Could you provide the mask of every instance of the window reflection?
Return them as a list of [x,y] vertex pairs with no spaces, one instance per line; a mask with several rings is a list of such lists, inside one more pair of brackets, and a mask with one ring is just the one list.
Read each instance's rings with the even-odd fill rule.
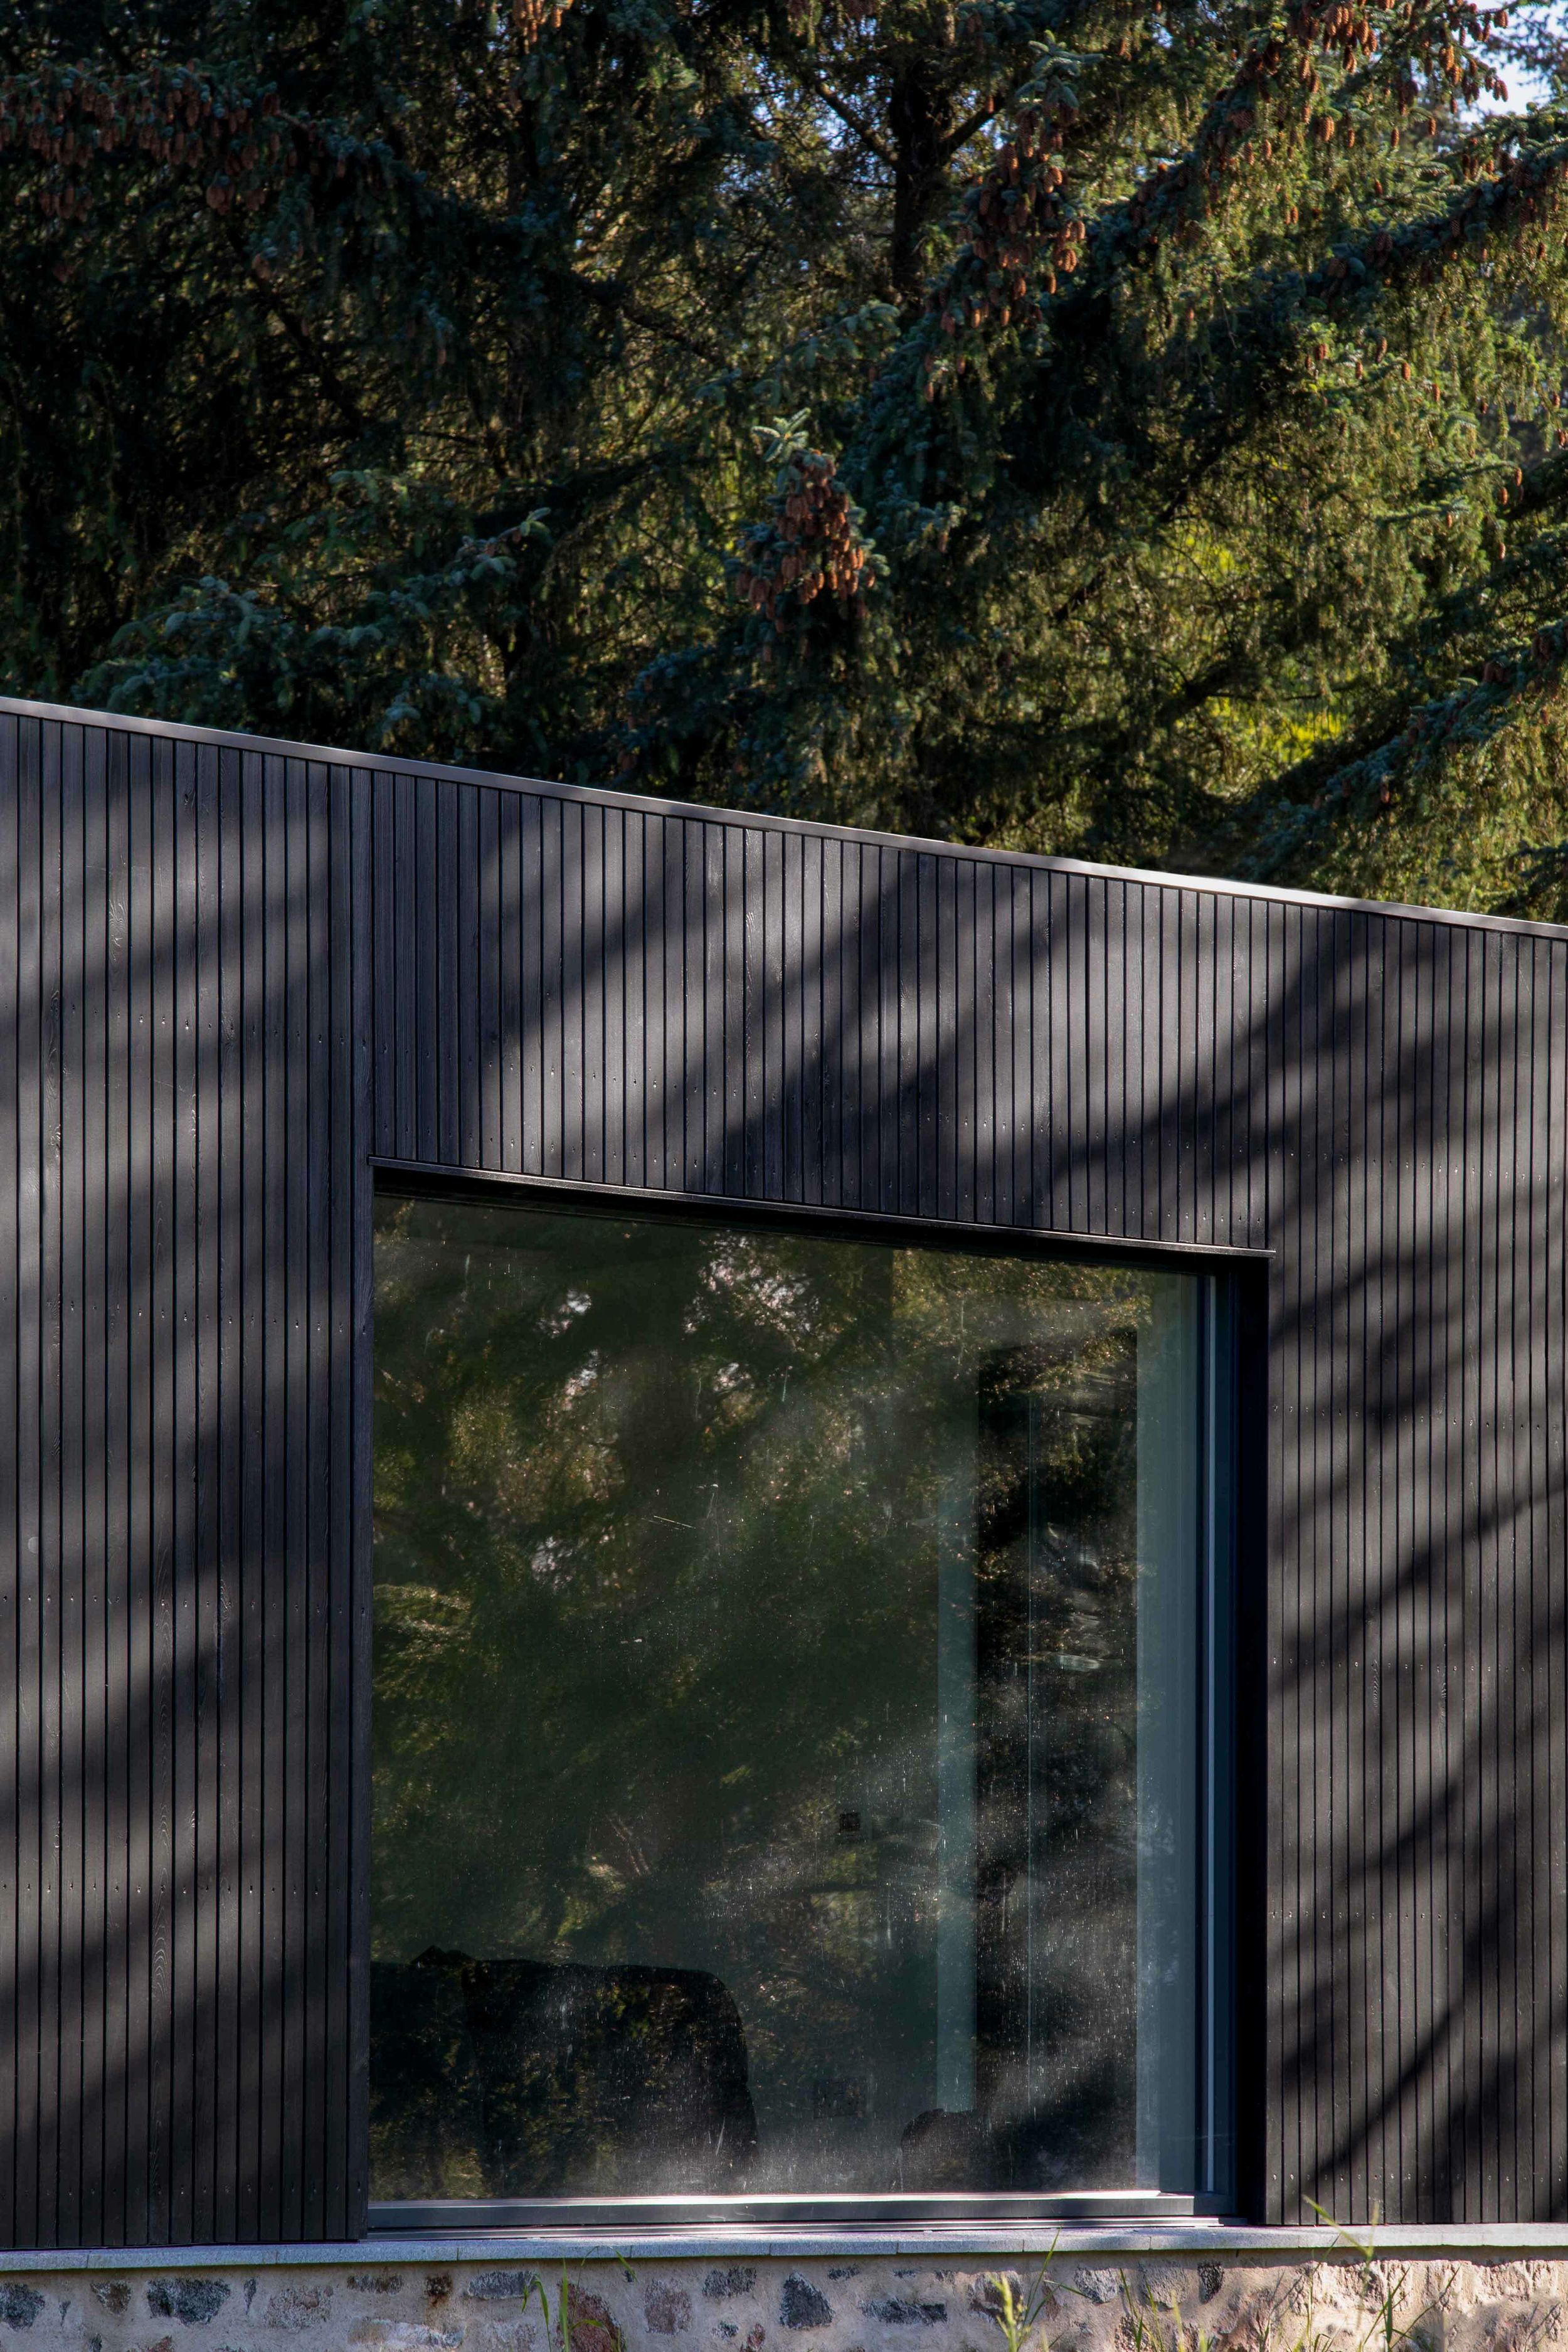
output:
[[373,2194],[380,2198],[1195,2187],[1203,1282],[1182,1275],[506,1205],[385,1200],[376,1234]]

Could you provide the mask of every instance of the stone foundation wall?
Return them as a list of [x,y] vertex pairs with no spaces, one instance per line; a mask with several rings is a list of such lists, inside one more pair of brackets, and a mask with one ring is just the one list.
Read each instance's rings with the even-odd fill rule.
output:
[[[1333,2257],[1260,2260],[1257,2254],[1088,2255],[1058,2250],[1051,2257],[967,2253],[958,2261],[630,2254],[625,2262],[567,2259],[564,2290],[570,2352],[1026,2352],[1016,2327],[1010,2347],[999,2278],[1030,2305],[1026,2352],[1533,2352],[1563,2339],[1568,2261]],[[140,2269],[68,2266],[0,2273],[0,2352],[563,2352],[561,2263],[379,2260],[369,2251],[349,2263],[256,2267]]]

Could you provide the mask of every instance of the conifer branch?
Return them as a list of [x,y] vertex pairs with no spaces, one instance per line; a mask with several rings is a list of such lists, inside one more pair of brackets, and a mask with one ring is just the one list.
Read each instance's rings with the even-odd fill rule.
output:
[[363,437],[368,426],[363,408],[332,360],[319,347],[302,319],[282,298],[276,287],[258,278],[244,238],[235,223],[225,220],[224,232],[252,300],[279,327],[297,354],[308,374],[339,415],[351,436],[357,440]]
[[792,70],[806,89],[833,112],[837,119],[858,138],[870,152],[890,172],[898,170],[898,160],[892,150],[859,111],[832,89],[806,63],[803,57],[792,59]]

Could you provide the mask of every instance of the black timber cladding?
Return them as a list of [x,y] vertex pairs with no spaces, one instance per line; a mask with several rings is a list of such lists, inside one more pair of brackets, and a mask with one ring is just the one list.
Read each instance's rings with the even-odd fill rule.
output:
[[1309,2197],[1343,2219],[1545,2221],[1568,2211],[1568,1853],[1563,1486],[1568,934],[1105,873],[4,705],[0,706],[0,1326],[16,1442],[0,1454],[13,1834],[0,1843],[0,2236],[14,2244],[193,2242],[352,2235],[363,2216],[361,2009],[369,1200],[372,1160],[1164,1242],[1269,1248],[1268,1685],[1245,1695],[1268,1730],[1266,2219],[1297,2219]]
[[0,1452],[6,1837],[0,1843],[0,2232],[11,2244],[79,2245],[322,2236],[351,2227],[364,2196],[353,2132],[347,1890],[353,1864],[355,1186],[369,1125],[353,1023],[359,810],[345,770],[115,728],[81,727],[0,713],[0,1276],[7,1435]]

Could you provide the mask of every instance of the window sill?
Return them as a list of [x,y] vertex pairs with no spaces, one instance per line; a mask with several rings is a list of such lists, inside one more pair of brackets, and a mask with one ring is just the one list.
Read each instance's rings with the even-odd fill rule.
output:
[[357,2242],[7,2251],[3,2260],[5,2275],[290,2269],[492,2263],[709,2260],[719,2254],[784,2261],[844,2254],[859,2261],[908,2256],[949,2263],[971,2255],[988,2264],[1006,2256],[1092,2259],[1151,2253],[1255,2256],[1261,2263],[1294,2257],[1353,2258],[1368,2247],[1381,2258],[1469,2260],[1490,2264],[1509,2258],[1568,2259],[1568,2224],[1492,2223],[1352,2228],[1251,2225],[1190,2216],[1172,2221],[1033,2222],[982,2226],[967,2222],[765,2229],[714,2225],[628,2230],[611,2234],[585,2230],[477,2230],[401,2235],[383,2231]]
[[1050,2230],[1071,2223],[1184,2221],[1218,2210],[1214,2200],[1143,2189],[1042,2194],[974,2193],[806,2194],[724,2198],[685,2196],[605,2199],[394,2200],[370,2206],[369,2230],[407,2236],[452,2231],[586,2231],[618,2242],[625,2231],[723,2229],[766,2232],[831,2230],[899,2231],[907,2227],[970,2226],[986,2229],[1039,2225]]

